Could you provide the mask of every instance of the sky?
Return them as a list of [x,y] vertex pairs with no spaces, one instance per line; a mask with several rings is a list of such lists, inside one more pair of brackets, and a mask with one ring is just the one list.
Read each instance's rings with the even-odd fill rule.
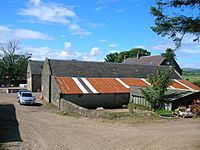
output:
[[[17,52],[18,54],[31,53],[33,60],[43,60],[47,57],[51,59],[59,59],[70,60],[72,59],[88,61],[104,61],[105,56],[110,53],[123,51],[132,49],[133,48],[142,48],[151,52],[151,55],[158,55],[163,52],[168,48],[174,48],[174,43],[169,39],[161,37],[152,31],[150,27],[154,25],[154,18],[150,13],[150,6],[156,6],[154,0],[1,0],[0,11],[0,43],[4,43],[9,40],[16,39],[20,41],[20,48]],[[183,68],[200,68],[200,43],[193,43],[192,40],[191,35],[187,35],[183,40],[182,47],[176,51],[176,58],[179,65]]]

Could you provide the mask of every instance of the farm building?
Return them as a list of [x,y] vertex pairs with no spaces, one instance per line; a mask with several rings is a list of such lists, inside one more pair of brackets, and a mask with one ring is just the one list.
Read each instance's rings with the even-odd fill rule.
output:
[[[165,104],[165,110],[173,110],[177,108],[182,105],[183,106],[187,106],[191,105],[194,100],[199,99],[200,99],[200,88],[194,85],[187,81],[183,80],[172,80],[172,85],[168,88],[166,93],[165,94],[166,99]],[[133,86],[135,85],[131,86],[130,99],[134,104],[141,105],[147,107],[151,107],[150,103],[144,99],[141,92],[141,88],[143,89],[146,87],[142,86]]]
[[[150,74],[155,74],[157,71],[157,66],[148,65],[132,64],[115,63],[103,62],[89,62],[85,61],[65,60],[58,60],[46,59],[43,66],[42,75],[42,91],[44,99],[48,101],[59,107],[60,107],[60,100],[63,99],[84,107],[89,108],[95,108],[99,107],[110,108],[116,108],[120,107],[124,104],[128,103],[130,96],[130,86],[134,85],[137,86],[148,86],[148,82],[144,79]],[[172,77],[173,79],[182,80],[181,76],[175,71]],[[165,69],[169,67],[166,66],[161,66],[161,69]]]
[[170,66],[170,65],[174,67],[172,68],[176,68],[175,69],[180,75],[182,74],[182,70],[176,61],[176,60],[173,59],[171,63],[165,58],[163,56],[159,55],[154,55],[156,56],[144,56],[136,58],[128,58],[123,61],[123,63],[128,64],[144,64],[148,65],[163,66]]
[[27,89],[33,92],[36,92],[41,91],[41,77],[42,73],[43,61],[41,61],[29,60],[27,70]]

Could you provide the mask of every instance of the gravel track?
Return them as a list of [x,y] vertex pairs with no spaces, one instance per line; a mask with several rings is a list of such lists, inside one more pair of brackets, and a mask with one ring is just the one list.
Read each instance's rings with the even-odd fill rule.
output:
[[[196,118],[182,119],[166,121],[159,121],[139,123],[132,123],[126,124],[124,123],[107,121],[100,119],[92,119],[80,117],[73,117],[60,115],[55,113],[55,109],[52,111],[39,104],[41,103],[38,99],[38,104],[35,106],[22,106],[17,103],[16,94],[0,94],[0,105],[13,104],[16,111],[16,118],[18,122],[18,128],[20,135],[21,141],[12,141],[7,143],[7,149],[32,150],[103,150],[101,149],[109,150],[113,150],[117,149],[122,150],[145,150],[143,149],[152,150],[187,150],[200,150],[200,119]],[[0,121],[2,121],[1,117]]]

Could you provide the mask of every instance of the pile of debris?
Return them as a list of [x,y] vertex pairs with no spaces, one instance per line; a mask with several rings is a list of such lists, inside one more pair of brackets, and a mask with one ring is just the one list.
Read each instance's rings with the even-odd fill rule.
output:
[[200,115],[200,100],[198,99],[199,100],[194,100],[194,101],[191,106],[190,104],[188,108],[185,106],[179,106],[176,110],[175,108],[175,112],[172,114],[179,117],[187,118],[185,117],[191,117],[195,116],[196,117]]

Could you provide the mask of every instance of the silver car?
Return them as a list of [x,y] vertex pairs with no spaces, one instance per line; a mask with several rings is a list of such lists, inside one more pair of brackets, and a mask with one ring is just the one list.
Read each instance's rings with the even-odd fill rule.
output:
[[17,97],[18,101],[20,104],[20,105],[23,104],[35,104],[36,99],[35,96],[34,97],[30,91],[22,91],[20,92],[19,92]]

